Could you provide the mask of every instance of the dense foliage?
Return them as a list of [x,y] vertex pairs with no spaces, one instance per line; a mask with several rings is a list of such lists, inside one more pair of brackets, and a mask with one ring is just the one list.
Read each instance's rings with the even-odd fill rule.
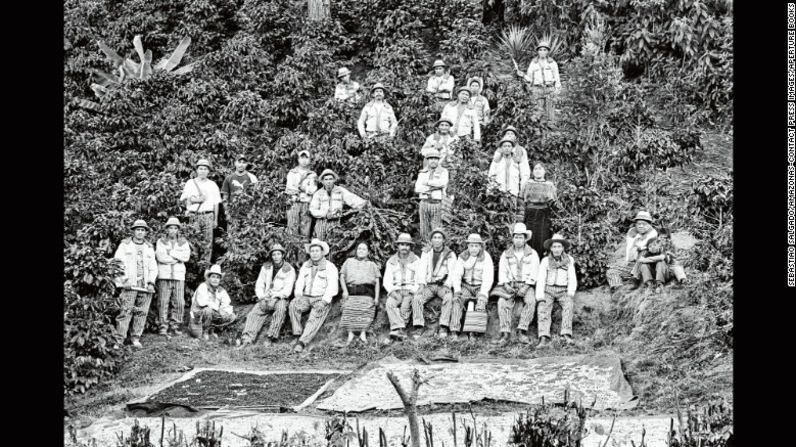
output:
[[[450,235],[457,251],[469,232],[478,232],[487,239],[489,252],[498,253],[509,242],[508,231],[519,210],[514,197],[487,189],[486,170],[502,126],[515,125],[532,161],[548,163],[548,176],[558,185],[560,204],[554,215],[554,227],[572,239],[580,281],[583,287],[601,285],[609,251],[638,207],[649,206],[658,218],[666,215],[641,188],[648,172],[684,165],[700,147],[699,134],[680,113],[676,131],[658,120],[674,101],[695,106],[714,120],[722,119],[731,96],[731,34],[724,20],[730,13],[709,2],[705,10],[697,1],[677,2],[686,24],[699,39],[668,41],[668,30],[640,47],[630,24],[672,20],[660,9],[665,2],[589,2],[573,0],[554,17],[538,8],[550,8],[554,2],[515,2],[518,24],[549,23],[564,35],[561,69],[567,80],[554,130],[535,111],[526,86],[516,78],[497,73],[509,57],[492,49],[495,34],[479,20],[484,8],[481,1],[447,0],[435,4],[411,0],[334,0],[330,21],[307,21],[304,3],[285,0],[185,0],[155,1],[67,0],[64,5],[65,219],[65,392],[81,392],[114,374],[125,351],[110,338],[117,305],[111,281],[114,273],[108,260],[134,219],[143,218],[154,228],[148,239],[154,243],[169,215],[181,215],[177,199],[198,158],[210,157],[215,167],[210,176],[219,186],[231,171],[235,154],[248,153],[260,182],[245,191],[230,209],[230,223],[217,236],[216,257],[227,273],[223,282],[237,302],[251,300],[256,274],[270,244],[277,240],[288,246],[290,262],[299,262],[304,242],[286,232],[284,180],[300,149],[311,149],[315,172],[330,168],[342,175],[339,183],[370,201],[361,213],[347,213],[329,238],[335,263],[341,263],[358,240],[371,241],[376,260],[382,262],[393,252],[392,242],[400,232],[418,233],[417,199],[412,187],[422,161],[419,150],[436,117],[433,98],[423,92],[433,59],[444,56],[459,84],[472,75],[482,76],[495,118],[483,130],[483,145],[464,141],[455,148],[461,156],[450,191],[457,196]],[[196,64],[191,72],[178,76],[157,70],[146,80],[126,80],[96,99],[90,87],[96,70],[109,71],[113,67],[96,44],[100,39],[124,58],[135,55],[131,40],[138,33],[157,59],[169,54],[186,35],[192,42],[181,64]],[[366,91],[374,82],[383,82],[400,123],[397,137],[391,141],[362,141],[356,133],[356,121],[366,100],[347,105],[331,100],[337,67],[348,66]],[[694,208],[709,221],[719,214],[724,229],[731,213],[731,182],[718,200],[710,190],[712,183],[695,187]],[[184,232],[194,247],[186,282],[188,295],[199,284],[204,266],[197,261],[196,232],[186,227]],[[649,75],[627,80],[628,66],[644,66]],[[81,100],[97,101],[97,110],[82,108]],[[687,14],[695,8],[708,11],[695,18]],[[684,94],[666,92],[688,85]],[[629,4],[650,4],[636,11]],[[706,259],[705,269],[720,261]]]

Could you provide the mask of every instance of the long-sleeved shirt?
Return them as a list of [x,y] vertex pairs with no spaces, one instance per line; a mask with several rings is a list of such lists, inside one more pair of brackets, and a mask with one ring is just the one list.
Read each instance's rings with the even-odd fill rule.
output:
[[[134,286],[139,287],[144,287],[148,284],[154,285],[158,275],[158,267],[156,259],[155,252],[151,243],[145,241],[140,244],[136,244],[131,238],[127,238],[120,243],[115,253],[114,258],[122,262],[124,271],[122,275],[113,280],[118,287],[129,288]],[[139,251],[143,259],[137,259]],[[139,273],[139,263],[142,267],[142,271]],[[143,279],[139,285],[139,278]]]
[[457,258],[456,253],[444,246],[438,257],[436,265],[433,264],[434,256],[434,252],[433,248],[429,248],[423,251],[420,258],[420,276],[419,280],[421,284],[429,284],[434,283],[445,278],[443,284],[446,287],[452,288],[453,279],[452,271],[455,267]]
[[426,156],[431,149],[435,149],[439,151],[441,156],[440,163],[444,163],[448,156],[452,155],[451,145],[458,140],[457,136],[452,134],[442,135],[436,132],[427,137],[421,150],[421,155]]
[[494,266],[490,254],[484,250],[476,257],[471,256],[469,252],[466,250],[460,254],[456,262],[456,266],[454,271],[452,284],[454,293],[460,292],[462,281],[473,286],[480,286],[478,295],[487,297],[494,281]]
[[234,313],[230,298],[226,290],[222,287],[217,287],[214,293],[205,281],[195,290],[192,300],[191,312],[195,312],[203,308],[208,307],[223,314],[230,314]]
[[442,200],[446,195],[446,190],[449,180],[449,174],[447,169],[438,166],[436,169],[432,170],[429,168],[421,170],[415,184],[415,192],[418,193],[421,200],[425,199]]
[[462,104],[457,101],[452,101],[445,105],[442,112],[441,117],[449,119],[453,124],[453,133],[459,137],[470,136],[476,141],[480,141],[481,135],[480,123],[475,109],[469,104]]
[[432,75],[429,79],[427,85],[426,91],[432,93],[436,94],[437,97],[445,99],[450,99],[455,84],[455,80],[453,76],[449,74],[441,76]]
[[331,303],[332,299],[337,295],[339,288],[339,275],[338,270],[334,264],[323,258],[316,267],[315,275],[313,275],[313,264],[311,260],[306,261],[300,268],[295,284],[295,296],[321,297],[327,303]]
[[268,291],[270,291],[270,298],[286,299],[291,295],[296,278],[296,273],[294,268],[288,263],[283,261],[282,267],[274,274],[273,270],[274,266],[271,262],[264,263],[260,270],[255,286],[255,293],[258,299],[262,299],[266,297]]
[[420,258],[410,252],[405,260],[402,262],[397,253],[390,257],[386,264],[384,279],[384,288],[388,294],[396,290],[406,290],[414,293],[418,291],[420,282],[421,271]]
[[547,62],[541,62],[538,58],[534,58],[530,63],[524,78],[534,86],[555,86],[557,89],[561,87],[557,63],[548,57]]
[[490,115],[491,111],[487,98],[481,95],[475,95],[470,99],[470,103],[473,107],[477,114],[479,121],[480,125],[484,126],[488,125],[491,119]]
[[374,101],[370,101],[363,108],[359,119],[357,123],[359,134],[363,137],[370,133],[395,135],[397,130],[397,121],[392,106],[385,102],[378,103]]
[[632,227],[628,232],[626,236],[626,262],[631,262],[637,260],[639,252],[646,250],[647,244],[650,239],[658,236],[657,231],[652,227],[644,234],[639,234],[635,227]]
[[215,206],[222,202],[219,188],[214,181],[207,179],[203,181],[198,179],[192,179],[185,183],[182,193],[178,201],[183,201],[193,196],[202,194],[204,197],[204,201],[200,203],[188,203],[187,207],[187,211],[200,212],[215,211]]
[[348,84],[341,82],[336,85],[334,98],[337,100],[342,100],[344,101],[350,99],[358,100],[360,95],[360,84],[354,81],[352,81]]
[[526,284],[532,285],[536,284],[540,262],[539,257],[536,251],[526,244],[521,251],[517,252],[513,246],[502,253],[499,261],[498,284],[504,284],[512,282],[522,282]]
[[176,239],[162,238],[157,240],[155,253],[158,266],[158,278],[163,279],[184,281],[186,270],[185,264],[190,258],[191,251],[189,242],[183,236]]
[[324,188],[318,189],[313,195],[309,207],[309,211],[314,218],[326,218],[328,213],[334,211],[342,211],[344,204],[356,209],[363,207],[367,201],[350,192],[346,189],[340,186],[335,185],[331,190],[331,194]]
[[561,268],[549,269],[550,259],[549,255],[543,258],[540,263],[538,273],[537,283],[535,292],[537,301],[544,299],[544,290],[547,285],[566,286],[568,295],[573,297],[577,289],[577,282],[575,266],[575,261],[570,255],[567,269]]
[[526,182],[530,179],[531,171],[527,160],[522,160],[521,153],[511,156],[504,156],[498,161],[491,161],[488,172],[488,176],[496,181],[500,190],[508,192],[518,197]]
[[293,197],[294,201],[309,203],[313,194],[318,190],[317,181],[317,175],[314,171],[307,169],[303,169],[297,166],[290,170],[287,175],[285,192]]

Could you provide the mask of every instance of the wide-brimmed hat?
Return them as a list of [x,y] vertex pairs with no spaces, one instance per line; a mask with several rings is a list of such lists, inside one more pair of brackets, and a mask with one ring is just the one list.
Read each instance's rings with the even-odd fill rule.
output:
[[323,180],[326,175],[331,175],[333,176],[335,181],[340,177],[332,170],[327,168],[322,172],[318,178],[318,179]]
[[532,231],[527,229],[526,225],[523,223],[516,223],[513,228],[512,233],[512,235],[518,234],[522,234],[525,235],[526,240],[530,239],[532,236]]
[[426,159],[435,158],[439,159],[441,158],[441,154],[437,149],[431,148],[426,151],[424,158]]
[[205,271],[204,276],[206,280],[210,278],[208,277],[213,274],[217,274],[223,278],[224,274],[223,272],[222,274],[221,267],[217,264],[215,264]]
[[176,226],[180,229],[182,225],[181,223],[177,217],[170,217],[167,221],[164,228],[168,228],[170,226]]
[[550,50],[550,42],[546,40],[540,40],[537,45],[536,48],[536,50],[543,47],[549,50]]
[[469,87],[465,86],[461,86],[456,90],[457,96],[460,92],[465,91],[471,96],[472,96],[472,92]]
[[339,69],[338,68],[337,77],[339,78],[343,77],[351,73],[351,72],[348,68],[344,67],[343,67]]
[[129,229],[133,230],[137,228],[143,228],[149,230],[150,228],[146,222],[147,221],[145,221],[141,219],[137,219],[139,220],[135,220],[133,224]]
[[447,67],[447,66],[443,60],[439,59],[437,59],[434,63],[432,67],[432,68],[441,67]]
[[509,125],[510,126],[506,126],[502,131],[502,136],[506,136],[505,135],[507,131],[513,131],[515,135],[519,134],[515,126]]
[[300,158],[304,155],[308,158],[312,157],[311,156],[311,153],[307,150],[306,149],[298,152],[298,157]]
[[475,233],[471,234],[470,233],[465,241],[466,244],[475,243],[476,243],[484,245],[485,241],[483,240],[479,234]]
[[318,246],[322,248],[323,257],[329,254],[330,248],[326,242],[316,238],[313,238],[309,244],[305,244],[305,251],[308,255],[310,252],[310,248],[314,246]]
[[196,162],[195,167],[196,168],[197,168],[201,166],[205,166],[209,169],[212,169],[212,166],[209,160],[205,159],[200,159]]
[[377,83],[371,87],[370,92],[371,96],[373,94],[375,90],[380,89],[386,94],[386,89],[382,83]]
[[283,257],[286,253],[286,250],[281,244],[277,242],[272,247],[269,251],[268,253],[269,257],[274,251],[278,251],[282,252]]
[[642,220],[646,221],[651,224],[653,221],[653,219],[650,213],[646,211],[639,211],[634,218],[633,221]]
[[452,128],[453,124],[453,123],[449,118],[443,117],[436,121],[434,125],[434,128],[438,128],[440,123],[445,122],[447,122]]
[[504,142],[508,142],[512,144],[512,147],[516,146],[516,138],[506,137],[505,136],[498,142],[497,147],[500,148]]
[[549,250],[551,245],[556,242],[561,242],[564,247],[566,251],[571,247],[571,243],[560,234],[557,233],[552,236],[552,238],[545,241],[543,245],[546,250]]
[[398,237],[392,244],[397,246],[397,245],[402,243],[411,245],[415,245],[415,243],[412,238],[408,233],[400,233]]
[[434,235],[438,233],[442,235],[445,240],[447,240],[447,235],[445,231],[442,227],[437,227],[432,230],[429,236],[429,239],[431,239]]

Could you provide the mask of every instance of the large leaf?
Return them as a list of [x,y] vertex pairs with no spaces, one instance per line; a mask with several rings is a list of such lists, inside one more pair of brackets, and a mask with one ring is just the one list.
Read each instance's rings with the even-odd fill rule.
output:
[[123,63],[124,59],[120,56],[116,52],[101,41],[98,41],[98,44],[101,50],[113,63],[115,68]]
[[97,83],[104,86],[111,84],[119,83],[119,80],[115,77],[110,74],[100,70],[96,69],[92,69],[91,72],[97,76],[98,76]]
[[104,86],[95,83],[91,83],[91,88],[92,90],[98,98],[100,98],[105,95],[106,91],[107,93],[107,88]]
[[172,74],[176,75],[180,75],[188,73],[192,71],[194,67],[199,61],[196,61],[192,63],[173,71]]
[[190,35],[183,38],[166,63],[163,68],[167,71],[171,71],[179,64],[183,57],[187,49],[191,42]]
[[163,70],[166,65],[168,61],[168,59],[164,57],[165,58],[161,58],[158,62],[153,68],[155,69],[153,70]]
[[141,66],[140,75],[141,79],[147,79],[151,76],[152,72],[152,68],[151,64],[152,58],[152,53],[149,49],[145,51],[145,56],[142,62]]
[[125,78],[129,77],[133,77],[138,78],[140,71],[140,65],[129,58],[124,61],[123,67],[122,67],[125,74]]
[[135,35],[133,41],[135,49],[139,57],[139,60],[143,63],[145,58],[145,54],[144,49],[142,44],[141,35]]

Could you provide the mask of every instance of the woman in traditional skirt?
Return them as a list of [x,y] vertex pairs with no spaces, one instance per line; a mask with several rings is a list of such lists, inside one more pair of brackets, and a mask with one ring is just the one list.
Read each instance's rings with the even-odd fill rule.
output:
[[545,253],[543,242],[552,236],[551,219],[551,207],[557,202],[557,192],[556,187],[552,182],[545,179],[545,169],[543,163],[536,163],[533,169],[531,179],[525,183],[520,196],[523,200],[525,205],[525,224],[532,232],[530,243],[531,247],[536,250],[540,257]]
[[367,342],[366,331],[373,320],[380,293],[380,270],[379,265],[369,258],[369,248],[366,242],[360,242],[357,247],[355,257],[348,258],[340,269],[340,282],[343,301],[342,308],[341,327],[348,329],[348,338],[345,346],[350,345],[354,338],[354,331],[359,331],[361,342]]

